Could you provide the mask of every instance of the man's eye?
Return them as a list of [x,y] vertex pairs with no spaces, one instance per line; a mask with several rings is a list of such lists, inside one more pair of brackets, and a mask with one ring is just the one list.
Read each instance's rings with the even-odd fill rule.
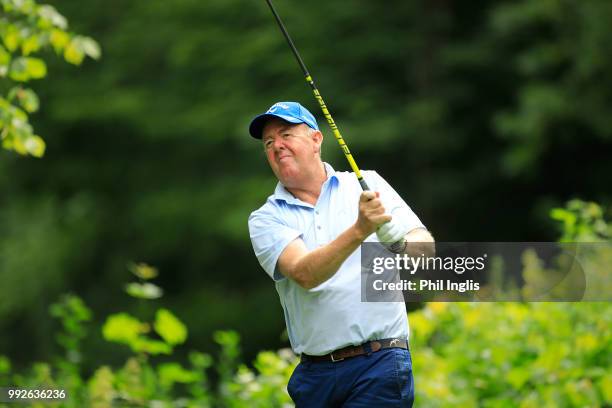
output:
[[270,140],[266,141],[264,144],[265,148],[270,148],[272,145],[272,141]]

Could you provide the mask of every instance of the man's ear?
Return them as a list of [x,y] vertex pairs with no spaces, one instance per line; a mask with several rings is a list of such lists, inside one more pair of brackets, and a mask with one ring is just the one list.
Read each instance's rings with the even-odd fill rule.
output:
[[323,135],[320,131],[316,130],[316,131],[312,133],[312,138],[315,143],[315,152],[318,153],[320,152],[323,140]]

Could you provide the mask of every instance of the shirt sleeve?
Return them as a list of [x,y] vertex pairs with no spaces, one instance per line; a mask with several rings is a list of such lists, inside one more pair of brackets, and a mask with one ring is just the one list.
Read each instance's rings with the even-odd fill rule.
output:
[[248,222],[249,232],[252,245],[256,256],[261,266],[274,281],[279,281],[286,278],[278,271],[277,262],[280,255],[289,243],[302,235],[300,231],[294,229],[286,225],[270,205],[265,205],[250,215]]
[[407,225],[409,231],[418,228],[426,228],[417,216],[412,210],[393,188],[375,171],[364,171],[364,177],[372,190],[380,192],[380,197],[385,208],[392,216],[394,219],[398,219]]

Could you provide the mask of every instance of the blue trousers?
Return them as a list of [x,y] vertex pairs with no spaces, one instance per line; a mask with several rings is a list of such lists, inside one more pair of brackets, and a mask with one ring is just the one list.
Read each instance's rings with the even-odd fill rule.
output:
[[366,355],[359,356],[336,362],[301,362],[296,368],[289,381],[287,389],[297,408],[313,408],[317,407],[326,408],[338,407],[347,408],[371,408],[412,407],[414,399],[414,389],[411,356],[409,350],[397,348],[388,348]]

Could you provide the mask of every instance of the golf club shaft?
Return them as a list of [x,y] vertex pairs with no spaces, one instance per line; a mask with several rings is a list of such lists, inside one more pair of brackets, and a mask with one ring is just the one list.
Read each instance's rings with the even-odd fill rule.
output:
[[306,81],[310,86],[317,101],[325,117],[349,164],[356,176],[363,190],[366,191],[370,189],[362,176],[360,170],[355,161],[337,126],[328,109],[320,93],[307,69],[294,44],[272,3],[271,0],[266,0],[280,28],[305,76]]

